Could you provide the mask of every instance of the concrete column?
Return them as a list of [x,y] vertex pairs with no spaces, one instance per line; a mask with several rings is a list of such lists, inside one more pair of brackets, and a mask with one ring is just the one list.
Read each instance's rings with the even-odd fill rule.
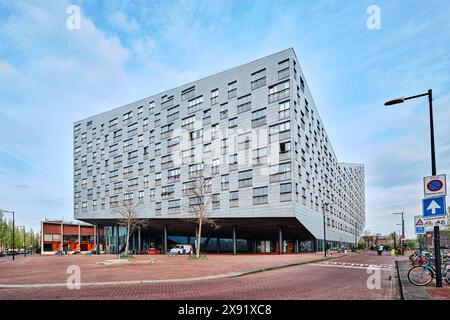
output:
[[216,246],[217,252],[219,255],[220,251],[220,237],[217,237],[216,240]]
[[253,253],[257,253],[257,240],[253,240]]
[[236,227],[237,226],[233,225],[233,255],[236,255],[237,253],[237,248],[236,233]]
[[164,253],[167,253],[168,249],[168,225],[166,224],[164,225],[163,236],[163,249]]
[[142,249],[141,242],[141,228],[142,227],[138,226],[138,246],[137,251],[138,249],[138,254],[141,254]]
[[116,225],[116,254],[119,254],[119,225]]
[[299,243],[298,239],[295,239],[294,246],[294,252],[297,253],[299,252],[299,247],[298,249]]
[[95,241],[96,247],[95,245],[96,250],[96,254],[100,254],[100,243],[99,239],[100,241],[99,230],[99,225],[96,225],[95,233],[96,231],[95,237]]
[[79,222],[78,229],[78,246],[81,252],[81,225]]
[[280,254],[280,256],[283,252],[283,235],[282,226],[278,226],[278,254]]

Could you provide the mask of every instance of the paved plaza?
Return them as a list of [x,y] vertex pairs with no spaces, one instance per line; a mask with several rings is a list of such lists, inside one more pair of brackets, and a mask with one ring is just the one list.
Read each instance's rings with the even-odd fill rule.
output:
[[[379,257],[371,252],[360,254],[352,254],[343,256],[333,255],[331,260],[322,261],[324,256],[318,254],[266,255],[209,255],[207,260],[195,261],[182,256],[170,257],[161,255],[149,256],[139,256],[130,264],[104,266],[96,263],[116,256],[76,256],[50,257],[34,256],[11,263],[0,264],[0,299],[79,299],[83,300],[104,299],[266,299],[400,299],[394,261],[389,255]],[[79,265],[81,272],[81,283],[92,283],[81,288],[69,290],[65,285],[68,275],[65,271],[69,265]],[[378,269],[380,273],[380,287],[371,289],[366,285],[371,274],[367,271],[369,267]],[[259,268],[270,268],[275,266],[292,265],[298,263],[304,264],[244,275],[222,278],[220,276],[238,272],[254,271]],[[9,284],[23,284],[18,288],[4,288]],[[132,283],[136,280],[151,281],[147,283]],[[156,263],[147,262],[151,258],[157,258]],[[201,277],[212,277],[208,280],[194,279]],[[51,283],[55,286],[39,286]],[[114,281],[118,283],[100,283]]]

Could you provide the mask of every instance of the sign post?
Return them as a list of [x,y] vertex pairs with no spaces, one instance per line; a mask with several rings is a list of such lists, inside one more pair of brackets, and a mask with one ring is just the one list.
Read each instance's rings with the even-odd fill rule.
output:
[[417,235],[421,235],[426,234],[424,222],[424,218],[421,216],[415,216],[415,234]]
[[[432,152],[432,163],[433,165],[432,176],[428,176],[423,178],[424,186],[424,198],[422,201],[422,211],[425,227],[433,227],[434,231],[435,262],[436,272],[436,287],[442,287],[441,268],[440,239],[440,226],[447,226],[447,211],[445,198],[447,194],[446,181],[446,174],[436,175],[434,155],[434,149]],[[432,131],[432,145],[434,145],[433,128]],[[430,120],[432,116],[431,107],[431,100],[430,103]]]

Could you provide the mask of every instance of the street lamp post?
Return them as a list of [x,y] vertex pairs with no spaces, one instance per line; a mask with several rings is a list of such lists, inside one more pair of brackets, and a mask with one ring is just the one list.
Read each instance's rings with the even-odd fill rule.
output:
[[25,233],[26,231],[25,226],[17,226],[17,228],[22,228],[23,230],[24,235],[23,236],[23,241],[24,255],[24,259],[26,256],[26,250],[25,246],[26,240],[26,233]]
[[13,222],[12,235],[13,255],[13,260],[15,260],[15,215],[14,211],[9,211],[0,209],[0,212],[5,213],[11,213],[13,217]]
[[404,255],[404,249],[403,242],[405,237],[404,232],[404,211],[400,212],[396,212],[392,214],[400,214],[401,216],[402,221],[401,226],[402,224],[402,235],[399,242],[400,244],[401,250],[401,254]]
[[[425,93],[413,96],[406,97],[402,97],[386,101],[384,105],[387,106],[402,103],[407,100],[413,99],[421,97],[428,96],[429,108],[430,137],[431,151],[431,160],[432,176],[436,175],[435,145],[434,136],[434,123],[433,118],[432,95],[432,89],[430,89]],[[434,238],[435,256],[436,278],[436,287],[442,287],[441,266],[440,241],[440,233],[439,226],[434,226]]]

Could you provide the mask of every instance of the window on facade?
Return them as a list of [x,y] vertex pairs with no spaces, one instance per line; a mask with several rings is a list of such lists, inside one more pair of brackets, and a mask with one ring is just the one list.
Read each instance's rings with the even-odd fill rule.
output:
[[212,164],[211,168],[212,174],[216,174],[219,173],[219,169],[220,161],[219,159],[214,159],[212,160]]
[[290,141],[286,141],[288,142],[280,142],[279,147],[280,151],[278,152],[282,153],[286,153],[290,151],[291,149],[291,145]]
[[175,181],[179,180],[180,176],[180,168],[176,168],[168,170],[168,180],[171,181]]
[[123,119],[124,123],[126,121],[128,121],[132,119],[132,111],[130,111],[128,112],[123,114]]
[[154,114],[155,110],[155,103],[156,102],[153,101],[149,102],[149,113],[150,115]]
[[182,127],[187,130],[189,130],[194,128],[195,119],[195,115],[193,115],[186,118],[182,119]]
[[218,103],[219,101],[219,93],[218,89],[216,89],[211,91],[211,105],[214,105]]
[[251,110],[251,94],[248,94],[244,96],[238,98],[237,103],[237,110],[238,114],[241,113]]
[[165,109],[173,106],[174,102],[174,97],[173,95],[169,96],[166,95],[161,97],[161,109]]
[[266,119],[267,109],[265,108],[263,108],[252,112],[252,126],[253,128],[258,127],[267,123]]
[[230,203],[230,207],[235,207],[239,206],[239,191],[230,191],[229,199]]
[[188,112],[191,113],[195,112],[201,109],[202,107],[203,100],[203,96],[201,96],[194,99],[190,100],[189,99],[188,106]]
[[269,102],[270,103],[289,97],[290,93],[290,84],[289,80],[287,80],[280,83],[273,85],[269,87],[269,94],[268,98]]
[[180,114],[179,111],[179,107],[178,105],[174,107],[173,107],[169,109],[168,108],[167,122],[171,122],[176,120],[178,119]]
[[246,170],[244,171],[240,171],[239,174],[239,187],[247,187],[252,185],[252,170]]
[[290,201],[292,198],[292,184],[290,183],[283,183],[281,184],[280,185],[280,201]]
[[291,167],[289,162],[285,163],[283,163],[276,165],[270,166],[270,181],[273,182],[289,179],[290,179]]
[[281,80],[285,78],[289,77],[289,59],[287,59],[278,63],[278,79]]
[[237,96],[237,81],[234,81],[228,84],[228,99],[229,99],[233,98]]
[[212,205],[213,209],[220,209],[220,193],[216,193],[218,194],[213,194],[212,197]]
[[267,147],[262,147],[264,148],[259,148],[255,150],[253,150],[253,165],[255,166],[260,165],[267,164]]
[[229,176],[228,174],[226,175],[222,175],[221,178],[221,190],[228,190],[229,188]]
[[161,195],[164,196],[170,196],[174,194],[174,185],[169,185],[167,186],[163,186],[161,190],[162,190]]
[[266,186],[262,187],[254,188],[253,191],[253,203],[254,205],[263,204],[267,204],[268,202],[268,187]]
[[282,102],[279,105],[279,120],[283,120],[284,119],[289,118],[290,114],[290,100]]
[[184,101],[190,99],[195,96],[195,86],[193,86],[186,89],[181,92],[181,100]]
[[252,90],[266,85],[266,69],[263,69],[253,73],[251,76],[251,88]]
[[238,119],[236,116],[235,118],[229,119],[229,123],[228,128],[233,128],[237,127],[238,123]]
[[222,105],[221,103],[221,107],[220,118],[221,120],[224,119],[228,118],[228,103],[223,103]]

